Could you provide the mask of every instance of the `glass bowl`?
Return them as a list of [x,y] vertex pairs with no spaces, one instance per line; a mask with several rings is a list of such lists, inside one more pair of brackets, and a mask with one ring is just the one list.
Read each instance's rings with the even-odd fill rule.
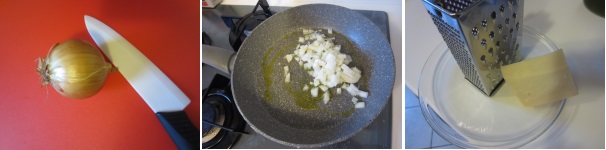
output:
[[[448,141],[460,147],[467,148],[518,148],[532,141],[541,135],[555,122],[565,105],[566,99],[554,103],[533,107],[523,107],[507,83],[503,84],[494,96],[488,97],[465,79],[463,74],[445,43],[442,43],[434,49],[423,68],[419,83],[419,99],[424,117],[435,132]],[[544,36],[529,27],[523,26],[521,47],[522,60],[539,56],[558,50],[554,43]]]

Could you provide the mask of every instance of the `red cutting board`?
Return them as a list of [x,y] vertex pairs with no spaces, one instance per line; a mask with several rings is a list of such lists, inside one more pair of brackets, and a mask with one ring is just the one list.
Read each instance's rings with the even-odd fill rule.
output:
[[102,90],[93,97],[82,100],[74,100],[63,97],[50,86],[42,88],[40,77],[36,74],[37,58],[46,56],[49,49],[53,44],[73,38],[82,39],[95,44],[85,28],[84,15],[90,15],[100,20],[115,30],[128,40],[153,62],[161,70],[190,98],[191,102],[185,110],[194,124],[199,128],[200,124],[200,16],[200,0],[96,0],[76,1],[60,0],[44,1],[22,0],[1,0],[0,5],[0,149],[164,149],[177,149],[152,111],[119,72],[110,73]]

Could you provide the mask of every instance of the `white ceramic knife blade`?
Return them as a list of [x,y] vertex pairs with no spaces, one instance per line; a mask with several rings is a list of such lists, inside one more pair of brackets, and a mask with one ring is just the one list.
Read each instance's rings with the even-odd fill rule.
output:
[[100,21],[90,16],[86,15],[84,17],[87,30],[95,42],[112,63],[117,67],[119,71],[136,91],[145,101],[154,112],[168,112],[181,111],[191,102],[188,98],[166,75],[133,45],[111,28]]

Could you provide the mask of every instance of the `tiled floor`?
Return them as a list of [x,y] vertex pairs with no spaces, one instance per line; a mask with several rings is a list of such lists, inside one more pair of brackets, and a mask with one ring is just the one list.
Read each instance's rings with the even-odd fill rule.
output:
[[407,86],[405,92],[405,126],[406,124],[405,133],[405,148],[425,148],[448,149],[458,149],[460,148],[452,144],[445,140],[432,130],[425,119],[421,111],[420,105],[418,101],[418,98]]

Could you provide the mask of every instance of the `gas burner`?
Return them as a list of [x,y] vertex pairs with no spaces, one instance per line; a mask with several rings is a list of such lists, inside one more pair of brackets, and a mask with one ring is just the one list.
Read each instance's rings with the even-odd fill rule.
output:
[[258,12],[248,14],[243,17],[242,19],[235,23],[235,25],[232,29],[229,35],[229,41],[235,51],[239,51],[238,50],[242,43],[250,34],[254,28],[255,28],[262,22],[267,18],[264,12],[262,11],[256,11]]
[[[229,105],[227,100],[223,97],[217,95],[207,96],[203,103],[203,121],[207,121],[220,126],[229,125],[226,122],[226,109]],[[213,145],[217,143],[225,134],[225,132],[221,132],[221,128],[211,125],[203,126],[203,138],[202,140],[204,144],[208,144]]]
[[[276,12],[269,11],[269,6],[266,0],[259,0],[257,4],[253,9],[252,13],[245,15],[242,17],[222,17],[223,21],[225,22],[227,26],[231,28],[229,36],[229,40],[230,44],[234,49],[237,52],[242,43],[246,38],[246,37],[250,35],[253,29],[257,27],[260,23],[264,21],[270,17]],[[258,6],[261,6],[262,10],[257,10]],[[235,19],[239,20],[235,23],[233,23],[234,18]]]
[[202,127],[203,135],[202,140],[203,148],[231,148],[242,134],[248,134],[243,132],[246,124],[236,107],[231,94],[230,80],[227,78],[216,74],[208,88],[204,90],[203,105],[202,111],[203,123]]

